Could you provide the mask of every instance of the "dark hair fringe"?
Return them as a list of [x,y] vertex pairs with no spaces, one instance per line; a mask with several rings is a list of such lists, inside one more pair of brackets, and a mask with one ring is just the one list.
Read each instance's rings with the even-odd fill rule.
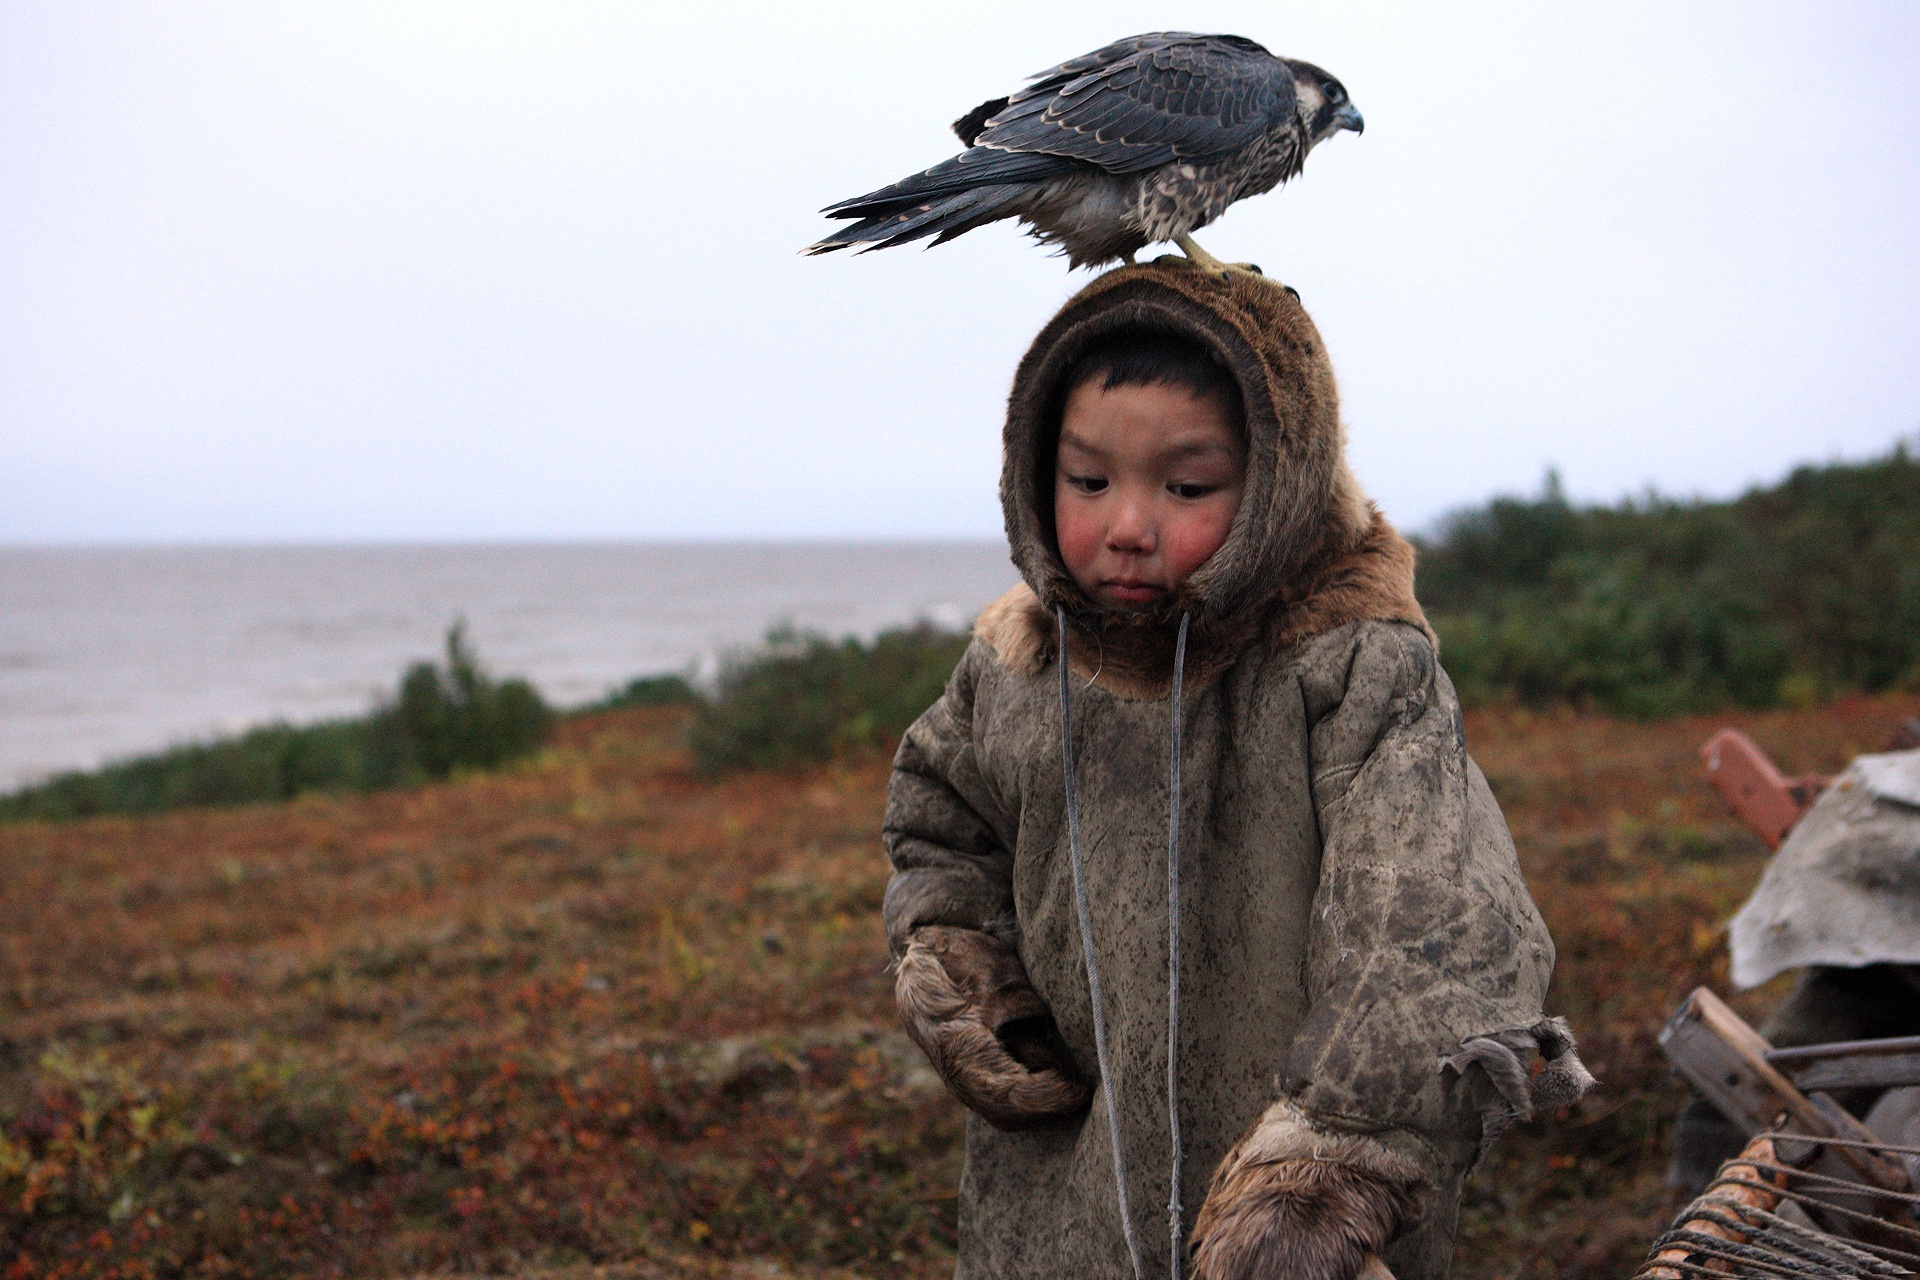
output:
[[1125,327],[1104,335],[1076,359],[1061,387],[1062,400],[1104,373],[1103,390],[1136,385],[1163,384],[1185,388],[1197,396],[1219,396],[1230,408],[1236,427],[1244,417],[1240,388],[1231,372],[1207,345],[1188,335],[1167,330]]

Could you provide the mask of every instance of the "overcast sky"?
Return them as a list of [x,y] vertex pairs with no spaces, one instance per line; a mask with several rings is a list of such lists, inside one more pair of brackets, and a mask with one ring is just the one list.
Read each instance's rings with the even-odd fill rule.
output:
[[1317,150],[1293,185],[1237,206],[1198,239],[1220,258],[1253,260],[1300,291],[1336,358],[1357,472],[1394,519],[1410,528],[1499,491],[1534,491],[1551,464],[1577,497],[1609,500],[1636,490],[1726,495],[1806,461],[1871,456],[1920,425],[1920,5],[1215,3],[757,5],[9,2],[0,7],[0,542],[996,536],[999,414],[1014,360],[1054,308],[1087,280],[1003,224],[931,251],[797,257],[827,227],[817,208],[899,178],[957,150],[946,122],[1050,64],[1143,29],[1228,30],[1324,65],[1346,83],[1368,125]]

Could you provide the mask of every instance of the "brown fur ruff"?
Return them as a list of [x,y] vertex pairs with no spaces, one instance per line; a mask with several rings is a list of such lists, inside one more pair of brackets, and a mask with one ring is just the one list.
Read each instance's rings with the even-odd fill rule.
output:
[[1195,1225],[1192,1248],[1197,1280],[1238,1280],[1270,1276],[1299,1280],[1352,1280],[1367,1255],[1380,1253],[1398,1226],[1414,1211],[1421,1179],[1412,1164],[1365,1136],[1330,1134],[1312,1127],[1292,1105],[1278,1102],[1229,1152],[1215,1173]]
[[[1280,593],[1262,614],[1192,635],[1185,678],[1191,688],[1204,686],[1253,642],[1278,651],[1357,620],[1403,621],[1419,627],[1438,646],[1414,594],[1414,550],[1375,509],[1371,511],[1371,526],[1359,547],[1304,568],[1295,593]],[[1126,697],[1163,697],[1170,683],[1173,649],[1164,627],[1157,626],[1129,643],[1114,643],[1111,628],[1092,637],[1076,636],[1070,658],[1074,671]],[[1057,621],[1024,582],[987,606],[977,617],[973,631],[992,648],[1001,664],[1023,674],[1036,674],[1053,661],[1057,644]],[[1142,643],[1150,635],[1160,643]]]
[[[1413,551],[1366,499],[1347,465],[1335,382],[1324,343],[1294,294],[1276,284],[1237,272],[1225,281],[1175,260],[1108,272],[1074,297],[1037,337],[1016,373],[1003,440],[1002,507],[1013,555],[1026,583],[983,613],[976,629],[1012,668],[1033,672],[1052,659],[1055,605],[1068,610],[1075,670],[1101,672],[1100,683],[1124,696],[1163,696],[1170,681],[1175,625],[1183,611],[1192,614],[1187,679],[1203,685],[1254,642],[1284,647],[1352,621],[1374,617],[1427,625],[1413,594]],[[1053,531],[1054,458],[1065,379],[1080,354],[1115,330],[1144,327],[1187,336],[1211,350],[1237,381],[1246,415],[1247,469],[1242,496],[1226,541],[1164,606],[1148,612],[1103,611],[1085,596],[1060,559]]]
[[959,1100],[998,1128],[1018,1131],[1079,1114],[1090,1102],[1091,1087],[1065,1070],[1065,1055],[1050,1052],[1051,1020],[1044,1002],[1033,990],[1016,954],[1008,944],[976,930],[937,926],[918,929],[898,963],[895,995],[904,1028]]

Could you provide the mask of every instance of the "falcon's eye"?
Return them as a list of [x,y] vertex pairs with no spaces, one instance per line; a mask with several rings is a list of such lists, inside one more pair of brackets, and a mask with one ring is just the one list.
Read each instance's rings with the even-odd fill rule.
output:
[[1345,96],[1343,88],[1337,84],[1330,84],[1327,89],[1327,95],[1330,102],[1337,103],[1341,101]]

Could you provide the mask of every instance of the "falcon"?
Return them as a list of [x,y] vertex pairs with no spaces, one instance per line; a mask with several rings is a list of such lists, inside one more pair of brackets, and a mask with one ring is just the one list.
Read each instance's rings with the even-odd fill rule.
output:
[[1313,64],[1275,56],[1257,42],[1237,36],[1162,31],[1123,39],[1034,76],[1024,89],[982,104],[952,124],[966,150],[915,176],[823,210],[828,216],[853,222],[804,250],[811,256],[851,247],[863,252],[935,236],[936,245],[990,222],[1016,217],[1041,241],[1060,247],[1074,268],[1133,258],[1147,244],[1172,242],[1201,268],[1224,273],[1229,267],[1196,245],[1190,233],[1217,220],[1234,201],[1268,191],[1299,173],[1311,148],[1341,130],[1363,131],[1364,121],[1338,80]]

